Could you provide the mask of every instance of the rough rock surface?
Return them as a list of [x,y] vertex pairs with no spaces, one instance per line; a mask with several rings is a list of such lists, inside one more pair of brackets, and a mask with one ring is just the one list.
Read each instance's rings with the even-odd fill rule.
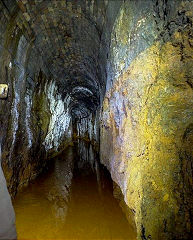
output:
[[101,136],[100,140],[101,160],[108,168],[111,173],[113,179],[121,188],[125,201],[129,207],[134,212],[138,235],[138,239],[191,239],[193,228],[193,204],[192,200],[193,188],[192,180],[193,174],[192,162],[193,156],[192,148],[193,104],[193,85],[192,81],[193,53],[192,37],[193,1],[153,1],[136,1],[126,1],[123,5],[118,16],[112,33],[111,48],[111,54],[109,58],[109,69],[107,83],[107,91],[104,98],[101,123]]
[[191,239],[193,230],[192,176],[193,110],[193,70],[193,34],[192,30],[193,16],[193,2],[186,0],[140,0],[136,1],[108,0],[16,0],[0,0],[0,7],[0,50],[0,84],[7,84],[9,88],[7,99],[0,99],[0,136],[2,148],[2,164],[10,194],[14,196],[20,188],[40,173],[46,165],[49,159],[62,152],[65,147],[75,141],[78,145],[83,166],[86,158],[94,159],[100,150],[101,161],[109,170],[113,179],[122,191],[125,202],[134,214],[139,239],[148,240]]

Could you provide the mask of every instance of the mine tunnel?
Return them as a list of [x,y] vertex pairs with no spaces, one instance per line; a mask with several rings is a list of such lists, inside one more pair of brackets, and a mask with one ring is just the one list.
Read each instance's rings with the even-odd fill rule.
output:
[[188,0],[0,0],[0,184],[0,240],[35,240],[65,239],[112,240],[189,240],[193,239],[193,72],[193,0]]

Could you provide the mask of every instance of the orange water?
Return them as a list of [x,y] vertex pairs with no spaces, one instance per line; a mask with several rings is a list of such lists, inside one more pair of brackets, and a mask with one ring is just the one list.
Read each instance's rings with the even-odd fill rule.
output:
[[83,240],[90,239],[117,240],[119,239],[136,240],[136,236],[134,231],[127,221],[122,211],[117,202],[114,198],[112,192],[112,184],[104,169],[100,169],[97,173],[84,169],[75,173],[72,179],[71,170],[73,166],[74,157],[72,148],[70,148],[62,156],[54,161],[47,172],[43,174],[24,190],[18,194],[14,202],[14,206],[16,214],[16,223],[19,240],[23,239],[30,240],[40,239],[44,240],[71,239],[79,239]]

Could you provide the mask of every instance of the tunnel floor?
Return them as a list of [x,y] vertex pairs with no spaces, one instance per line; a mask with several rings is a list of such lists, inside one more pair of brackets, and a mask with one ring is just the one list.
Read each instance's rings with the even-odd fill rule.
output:
[[88,164],[80,164],[83,169],[78,168],[75,160],[73,147],[69,147],[62,155],[52,162],[47,171],[40,176],[21,192],[19,193],[14,201],[14,206],[16,214],[16,223],[19,240],[31,240],[40,239],[44,240],[53,239],[118,239],[136,240],[136,235],[134,231],[127,221],[126,218],[118,204],[117,200],[113,196],[113,191],[112,182],[108,173],[103,167],[95,164],[95,169],[88,168]]

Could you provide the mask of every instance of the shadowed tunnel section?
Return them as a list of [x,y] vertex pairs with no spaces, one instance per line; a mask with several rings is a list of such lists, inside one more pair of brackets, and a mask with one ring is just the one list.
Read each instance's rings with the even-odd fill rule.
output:
[[[66,0],[58,1],[54,0],[17,0],[0,0],[0,9],[1,24],[0,31],[0,61],[1,83],[6,83],[9,88],[8,96],[1,103],[0,118],[1,130],[0,134],[2,150],[2,165],[7,182],[8,189],[12,196],[40,174],[47,164],[48,160],[61,153],[68,145],[83,139],[94,147],[94,152],[88,152],[92,150],[79,146],[85,157],[87,150],[90,161],[94,161],[94,155],[99,156],[99,113],[106,86],[106,66],[107,54],[110,44],[111,30],[122,1],[113,1],[99,0],[95,1],[85,0],[70,1]],[[8,212],[12,212],[11,219],[5,223],[10,230],[10,235],[2,224],[0,228],[0,238],[10,238],[14,219],[13,209],[10,205],[5,209],[2,203],[0,211],[2,216]],[[4,182],[5,192],[6,187]]]
[[[2,108],[1,113],[8,109],[8,114],[1,114],[3,161],[4,169],[10,191],[15,194],[20,186],[24,185],[46,166],[46,159],[53,157],[64,149],[72,140],[82,136],[99,147],[99,113],[106,87],[106,68],[112,28],[122,1],[81,1],[46,1],[40,0],[28,1],[24,0],[14,1],[9,0],[0,2],[1,16],[1,21],[6,23],[1,26],[0,57],[2,82],[6,82],[9,86],[8,100],[1,101]],[[24,144],[19,145],[20,138]],[[8,174],[11,169],[12,174]]]
[[[108,39],[104,39],[103,33],[107,19],[107,15],[108,1],[76,1],[76,3],[72,1],[33,1],[33,3],[28,1],[18,1],[19,6],[27,23],[30,27],[30,31],[33,41],[33,46],[41,55],[45,66],[51,75],[56,81],[63,99],[68,95],[70,95],[69,110],[73,117],[87,117],[96,110],[100,103],[101,97],[101,93],[104,92],[105,83],[104,72],[104,61],[100,63],[101,57],[105,59],[105,50],[109,44]],[[110,29],[107,30],[110,34]]]

